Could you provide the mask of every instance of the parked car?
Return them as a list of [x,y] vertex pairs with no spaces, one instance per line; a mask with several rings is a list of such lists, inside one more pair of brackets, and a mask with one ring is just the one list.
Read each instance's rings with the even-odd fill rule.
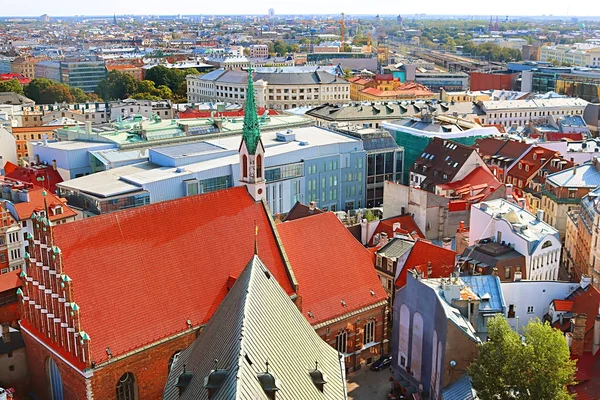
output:
[[372,363],[370,368],[375,371],[379,371],[388,367],[391,365],[392,357],[391,355],[384,355],[374,362]]

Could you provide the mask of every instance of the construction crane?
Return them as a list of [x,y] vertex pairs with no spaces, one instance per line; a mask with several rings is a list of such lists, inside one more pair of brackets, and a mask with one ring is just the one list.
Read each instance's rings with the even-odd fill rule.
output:
[[341,29],[341,35],[342,45],[344,44],[345,40],[345,14],[343,13],[341,13],[341,20],[337,22],[339,22]]

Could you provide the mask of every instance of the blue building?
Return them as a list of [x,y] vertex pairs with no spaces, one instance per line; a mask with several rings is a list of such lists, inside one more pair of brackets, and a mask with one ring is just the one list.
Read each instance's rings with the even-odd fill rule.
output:
[[505,306],[498,277],[492,275],[456,277],[436,279],[422,279],[412,274],[407,274],[407,284],[396,292],[394,306],[394,322],[392,341],[392,368],[395,387],[406,393],[419,393],[422,397],[434,400],[441,398],[442,390],[463,376],[467,367],[477,354],[477,345],[486,338],[486,322],[493,315],[505,313]]

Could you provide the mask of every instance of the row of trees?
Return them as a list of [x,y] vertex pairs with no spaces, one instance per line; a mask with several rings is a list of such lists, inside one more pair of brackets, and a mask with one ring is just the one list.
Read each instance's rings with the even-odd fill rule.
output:
[[187,86],[185,77],[189,74],[198,74],[199,72],[194,68],[182,70],[172,69],[159,65],[148,70],[144,80],[140,80],[127,73],[122,72],[115,70],[109,72],[107,79],[100,82],[95,92],[97,95],[106,100],[119,100],[131,97],[136,99],[151,100],[169,99],[178,102],[183,102],[187,101]]
[[478,45],[471,43],[466,43],[463,48],[463,54],[470,54],[482,57],[486,60],[499,62],[518,61],[522,59],[521,50],[502,47],[492,43],[486,43]]
[[566,387],[574,381],[575,363],[570,357],[570,352],[562,332],[551,327],[549,323],[533,320],[523,328],[523,337],[512,330],[505,318],[501,315],[490,319],[487,326],[489,340],[479,345],[479,357],[468,367],[468,373],[471,378],[473,387],[481,400],[501,400],[506,399],[525,400],[550,399],[554,400],[571,399]]
[[78,102],[95,101],[99,100],[98,96],[92,93],[88,95],[79,88],[74,88],[62,83],[55,82],[45,78],[35,78],[29,84],[22,86],[16,78],[8,81],[0,82],[0,92],[14,92],[25,96],[40,104],[48,104],[65,102],[70,103]]

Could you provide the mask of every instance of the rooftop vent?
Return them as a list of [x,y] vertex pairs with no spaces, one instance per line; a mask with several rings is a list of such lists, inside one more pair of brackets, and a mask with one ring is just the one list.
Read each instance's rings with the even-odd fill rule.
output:
[[[217,390],[220,388],[227,377],[228,371],[224,369],[218,369],[218,361],[216,358],[214,361],[214,368],[207,377],[204,378],[204,382],[203,387],[208,390],[208,395],[209,399],[213,397]],[[184,366],[184,375],[185,373],[185,364]],[[181,388],[180,391],[181,394]]]
[[276,135],[276,141],[283,142],[292,142],[296,140],[295,134],[292,130],[288,130],[285,132],[277,132]]
[[309,373],[312,380],[315,385],[318,389],[319,391],[323,392],[324,388],[324,384],[328,383],[327,382],[327,378],[325,374],[321,371],[318,368],[318,363],[319,362],[315,361],[315,369],[313,370]]

